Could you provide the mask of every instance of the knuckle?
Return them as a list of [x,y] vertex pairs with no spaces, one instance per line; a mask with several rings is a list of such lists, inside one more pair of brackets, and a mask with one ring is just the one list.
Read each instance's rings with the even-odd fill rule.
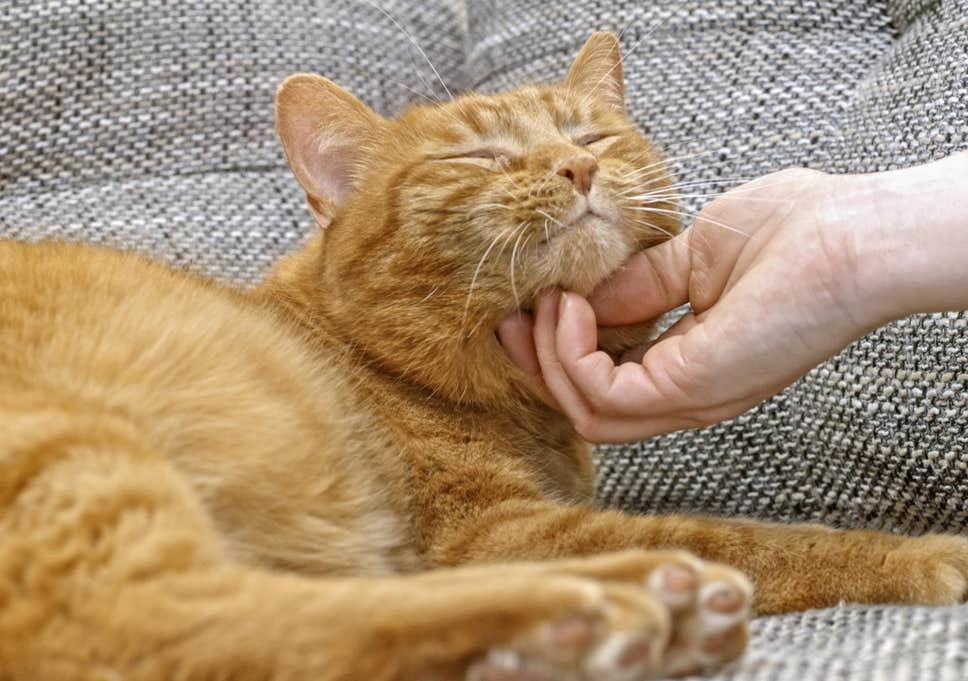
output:
[[607,391],[605,392],[595,392],[585,395],[586,400],[589,404],[592,412],[597,413],[602,413],[608,411],[612,406],[612,400]]
[[796,182],[810,183],[826,176],[826,173],[815,169],[800,167],[791,167],[779,171],[768,176],[773,178]]

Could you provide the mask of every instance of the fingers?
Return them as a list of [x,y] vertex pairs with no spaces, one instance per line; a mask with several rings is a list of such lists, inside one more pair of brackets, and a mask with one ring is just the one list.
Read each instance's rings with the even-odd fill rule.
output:
[[540,367],[534,345],[533,334],[533,319],[530,314],[520,311],[504,319],[499,325],[497,331],[499,341],[514,363],[527,373],[531,375],[536,375],[540,373]]
[[539,296],[535,306],[534,343],[545,386],[557,402],[560,408],[577,427],[578,421],[584,418],[588,411],[587,406],[572,383],[557,357],[556,340],[559,302],[561,295],[560,290]]
[[711,308],[720,298],[736,268],[740,256],[749,245],[752,237],[746,230],[753,231],[745,225],[738,227],[729,213],[724,216],[720,201],[709,205],[699,214],[689,228],[692,269],[688,286],[688,298],[693,311],[703,312]]
[[622,353],[621,362],[626,363],[630,362],[639,363],[643,362],[645,356],[648,350],[664,340],[677,335],[681,335],[694,328],[698,321],[698,316],[690,312],[680,317],[676,322],[659,336],[653,340],[645,344],[630,349]]
[[697,425],[679,418],[670,418],[662,414],[661,398],[640,365],[632,364],[616,367],[608,355],[597,350],[595,317],[590,305],[575,294],[554,294],[540,297],[537,304],[534,330],[535,348],[546,386],[581,435],[593,442],[625,442],[652,436],[658,433]]
[[632,257],[621,271],[596,289],[589,298],[599,323],[605,326],[615,326],[635,323],[651,319],[684,303],[688,300],[691,271],[691,256],[688,233],[683,233],[670,240],[641,252]]
[[616,366],[608,354],[597,349],[597,329],[595,315],[589,303],[575,294],[562,294],[555,343],[558,361],[575,389],[582,395],[587,406],[596,413],[619,417],[641,417],[662,411],[671,397],[660,392],[653,375],[639,363],[626,363]]
[[503,320],[499,325],[497,331],[498,339],[511,359],[526,375],[529,388],[547,404],[556,409],[561,409],[557,401],[547,388],[543,379],[535,348],[533,332],[534,324],[532,316],[527,313],[519,311]]

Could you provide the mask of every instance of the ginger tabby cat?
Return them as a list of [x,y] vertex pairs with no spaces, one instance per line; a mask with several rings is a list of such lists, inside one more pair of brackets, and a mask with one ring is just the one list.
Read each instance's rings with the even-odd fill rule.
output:
[[[747,641],[747,615],[828,606],[840,601],[947,604],[965,596],[968,543],[959,537],[895,535],[689,517],[636,517],[594,507],[591,450],[566,420],[528,392],[526,379],[506,358],[493,333],[498,321],[552,284],[586,293],[631,255],[675,230],[672,218],[643,226],[623,196],[669,186],[659,158],[625,115],[618,42],[608,33],[591,37],[561,84],[412,108],[396,120],[384,120],[327,79],[305,74],[289,78],[277,94],[277,124],[288,158],[321,229],[303,250],[289,257],[254,291],[237,291],[129,254],[75,245],[0,243],[0,676],[18,680],[313,680],[630,681],[716,668],[739,655]],[[646,329],[626,329],[609,342],[616,349]]]

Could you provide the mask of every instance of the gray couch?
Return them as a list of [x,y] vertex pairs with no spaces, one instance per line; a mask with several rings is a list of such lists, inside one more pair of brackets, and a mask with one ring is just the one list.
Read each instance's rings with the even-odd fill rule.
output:
[[[968,147],[968,0],[381,0],[389,15],[365,2],[345,0],[169,2],[108,0],[33,2],[7,0],[0,5],[0,234],[18,239],[67,238],[133,249],[237,283],[254,283],[272,262],[313,229],[301,195],[285,166],[272,126],[272,94],[284,74],[311,69],[336,79],[381,112],[394,113],[411,101],[445,94],[407,35],[423,47],[451,89],[495,90],[558,78],[591,29],[622,31],[629,110],[668,155],[713,152],[675,165],[677,175],[715,191],[784,166],[804,165],[837,172],[864,172],[910,165]],[[695,511],[911,532],[965,532],[968,494],[968,313],[912,317],[879,330],[815,370],[791,388],[730,423],[599,451],[601,502],[637,512]],[[756,621],[750,653],[737,667],[714,678],[735,680],[968,679],[968,608],[845,607]]]

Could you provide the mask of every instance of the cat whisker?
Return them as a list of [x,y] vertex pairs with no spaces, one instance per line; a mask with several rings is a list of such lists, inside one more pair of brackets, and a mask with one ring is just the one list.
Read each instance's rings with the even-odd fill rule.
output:
[[612,72],[622,64],[627,57],[631,56],[640,45],[660,28],[669,22],[673,15],[671,12],[667,17],[659,22],[646,32],[625,54],[621,55],[617,63],[610,68],[606,72],[585,95],[579,103],[579,107],[583,106],[587,100],[604,80],[610,76]]
[[484,209],[491,208],[507,210],[514,210],[513,206],[505,205],[507,204],[491,203],[483,203],[475,206],[469,213],[472,214],[479,212]]
[[440,287],[440,285],[436,285],[425,297],[421,299],[421,303],[427,302],[435,294],[436,294]]
[[729,199],[749,201],[774,202],[781,202],[785,199],[736,195],[740,193],[735,190],[723,191],[725,192],[697,194],[680,194],[676,193],[664,194],[648,194],[625,196],[621,197],[623,201],[647,201],[651,202],[672,201],[677,201],[681,199],[709,199],[713,200],[724,199]]
[[[734,183],[741,185],[755,178],[739,177],[731,177],[729,178],[718,178],[706,180],[695,180],[683,181],[657,188],[654,192],[670,192],[679,189],[684,189],[706,185],[711,185],[729,183]],[[622,193],[630,193],[638,189],[634,187]]]
[[403,82],[389,77],[385,77],[386,81],[403,88],[415,95],[427,101],[430,105],[435,105],[442,103],[437,97],[432,94],[428,96],[428,95],[415,89]]
[[723,151],[717,148],[705,150],[698,152],[666,158],[659,160],[642,167],[634,169],[623,175],[623,178],[631,177],[639,174],[643,174],[650,170],[654,173],[660,172],[668,170],[668,167],[685,160],[688,160]]
[[698,218],[705,222],[708,222],[727,230],[741,235],[747,238],[751,238],[749,234],[737,228],[717,220],[702,215],[698,212],[662,209],[645,206],[633,206],[628,209],[633,210],[673,215],[694,220]]
[[535,212],[541,215],[552,222],[560,227],[564,228],[565,226],[563,223],[544,211],[536,208]]
[[511,201],[516,203],[519,200],[515,193],[506,187],[499,184],[495,184]]
[[506,168],[502,165],[503,166],[499,166],[505,176],[508,180],[514,187],[520,191],[523,191],[523,189],[511,176],[508,172]]
[[[707,192],[712,194],[737,193],[753,191],[760,189],[764,185],[747,186],[744,178],[718,178],[714,180],[695,180],[685,181],[658,187],[654,189],[641,192],[640,196],[663,196],[667,195],[680,194],[678,190],[685,189],[701,189],[703,185],[736,181],[742,183],[729,188],[716,192]],[[633,186],[619,193],[625,195],[632,194],[640,188]]]
[[461,334],[464,327],[468,313],[475,284],[486,259],[499,240],[507,233],[512,233],[525,223],[523,222],[518,225],[506,228],[496,235],[485,250],[475,269],[469,286],[461,324]]
[[452,93],[447,86],[437,69],[411,33],[386,9],[369,0],[363,0],[368,4],[382,13],[402,32],[403,32],[413,46],[425,60],[450,99],[454,98]]
[[525,199],[529,200],[532,199],[535,194],[543,189],[547,185],[549,181],[555,177],[555,173],[553,170],[549,170],[546,174],[533,184]]
[[[648,229],[648,233],[653,234],[657,232],[664,234],[670,239],[675,237],[676,235],[669,231],[656,225],[650,221],[639,219],[632,221],[632,227],[643,231],[646,226]],[[698,250],[687,242],[687,247],[692,253],[699,254]]]
[[792,182],[800,182],[799,178],[794,177],[790,177],[786,179],[774,179],[767,183],[762,182],[763,176],[759,177],[738,177],[716,178],[705,180],[701,180],[682,182],[665,187],[664,190],[683,188],[691,186],[700,186],[706,184],[714,184],[732,182],[738,183],[737,185],[725,191],[732,193],[755,191],[767,188],[782,186]]
[[467,333],[466,336],[468,338],[472,337],[477,331],[486,319],[486,315],[481,315],[477,322],[474,325]]
[[716,199],[721,198],[740,199],[749,201],[784,202],[790,200],[767,197],[750,197],[741,195],[786,183],[790,180],[778,180],[768,183],[757,182],[751,186],[744,184],[719,192],[683,194],[674,190],[679,189],[686,189],[708,183],[706,181],[692,182],[685,182],[634,195],[635,187],[615,194],[620,200],[653,201],[676,200],[682,198],[705,198]]
[[653,230],[662,233],[672,239],[675,235],[673,233],[648,221],[644,220],[635,220],[635,222],[639,224],[643,224],[647,226]]
[[521,237],[524,235],[525,231],[523,228],[517,238],[512,249],[510,260],[510,281],[513,295],[515,300],[516,308],[520,309],[521,305],[516,285],[515,268],[515,259]]

